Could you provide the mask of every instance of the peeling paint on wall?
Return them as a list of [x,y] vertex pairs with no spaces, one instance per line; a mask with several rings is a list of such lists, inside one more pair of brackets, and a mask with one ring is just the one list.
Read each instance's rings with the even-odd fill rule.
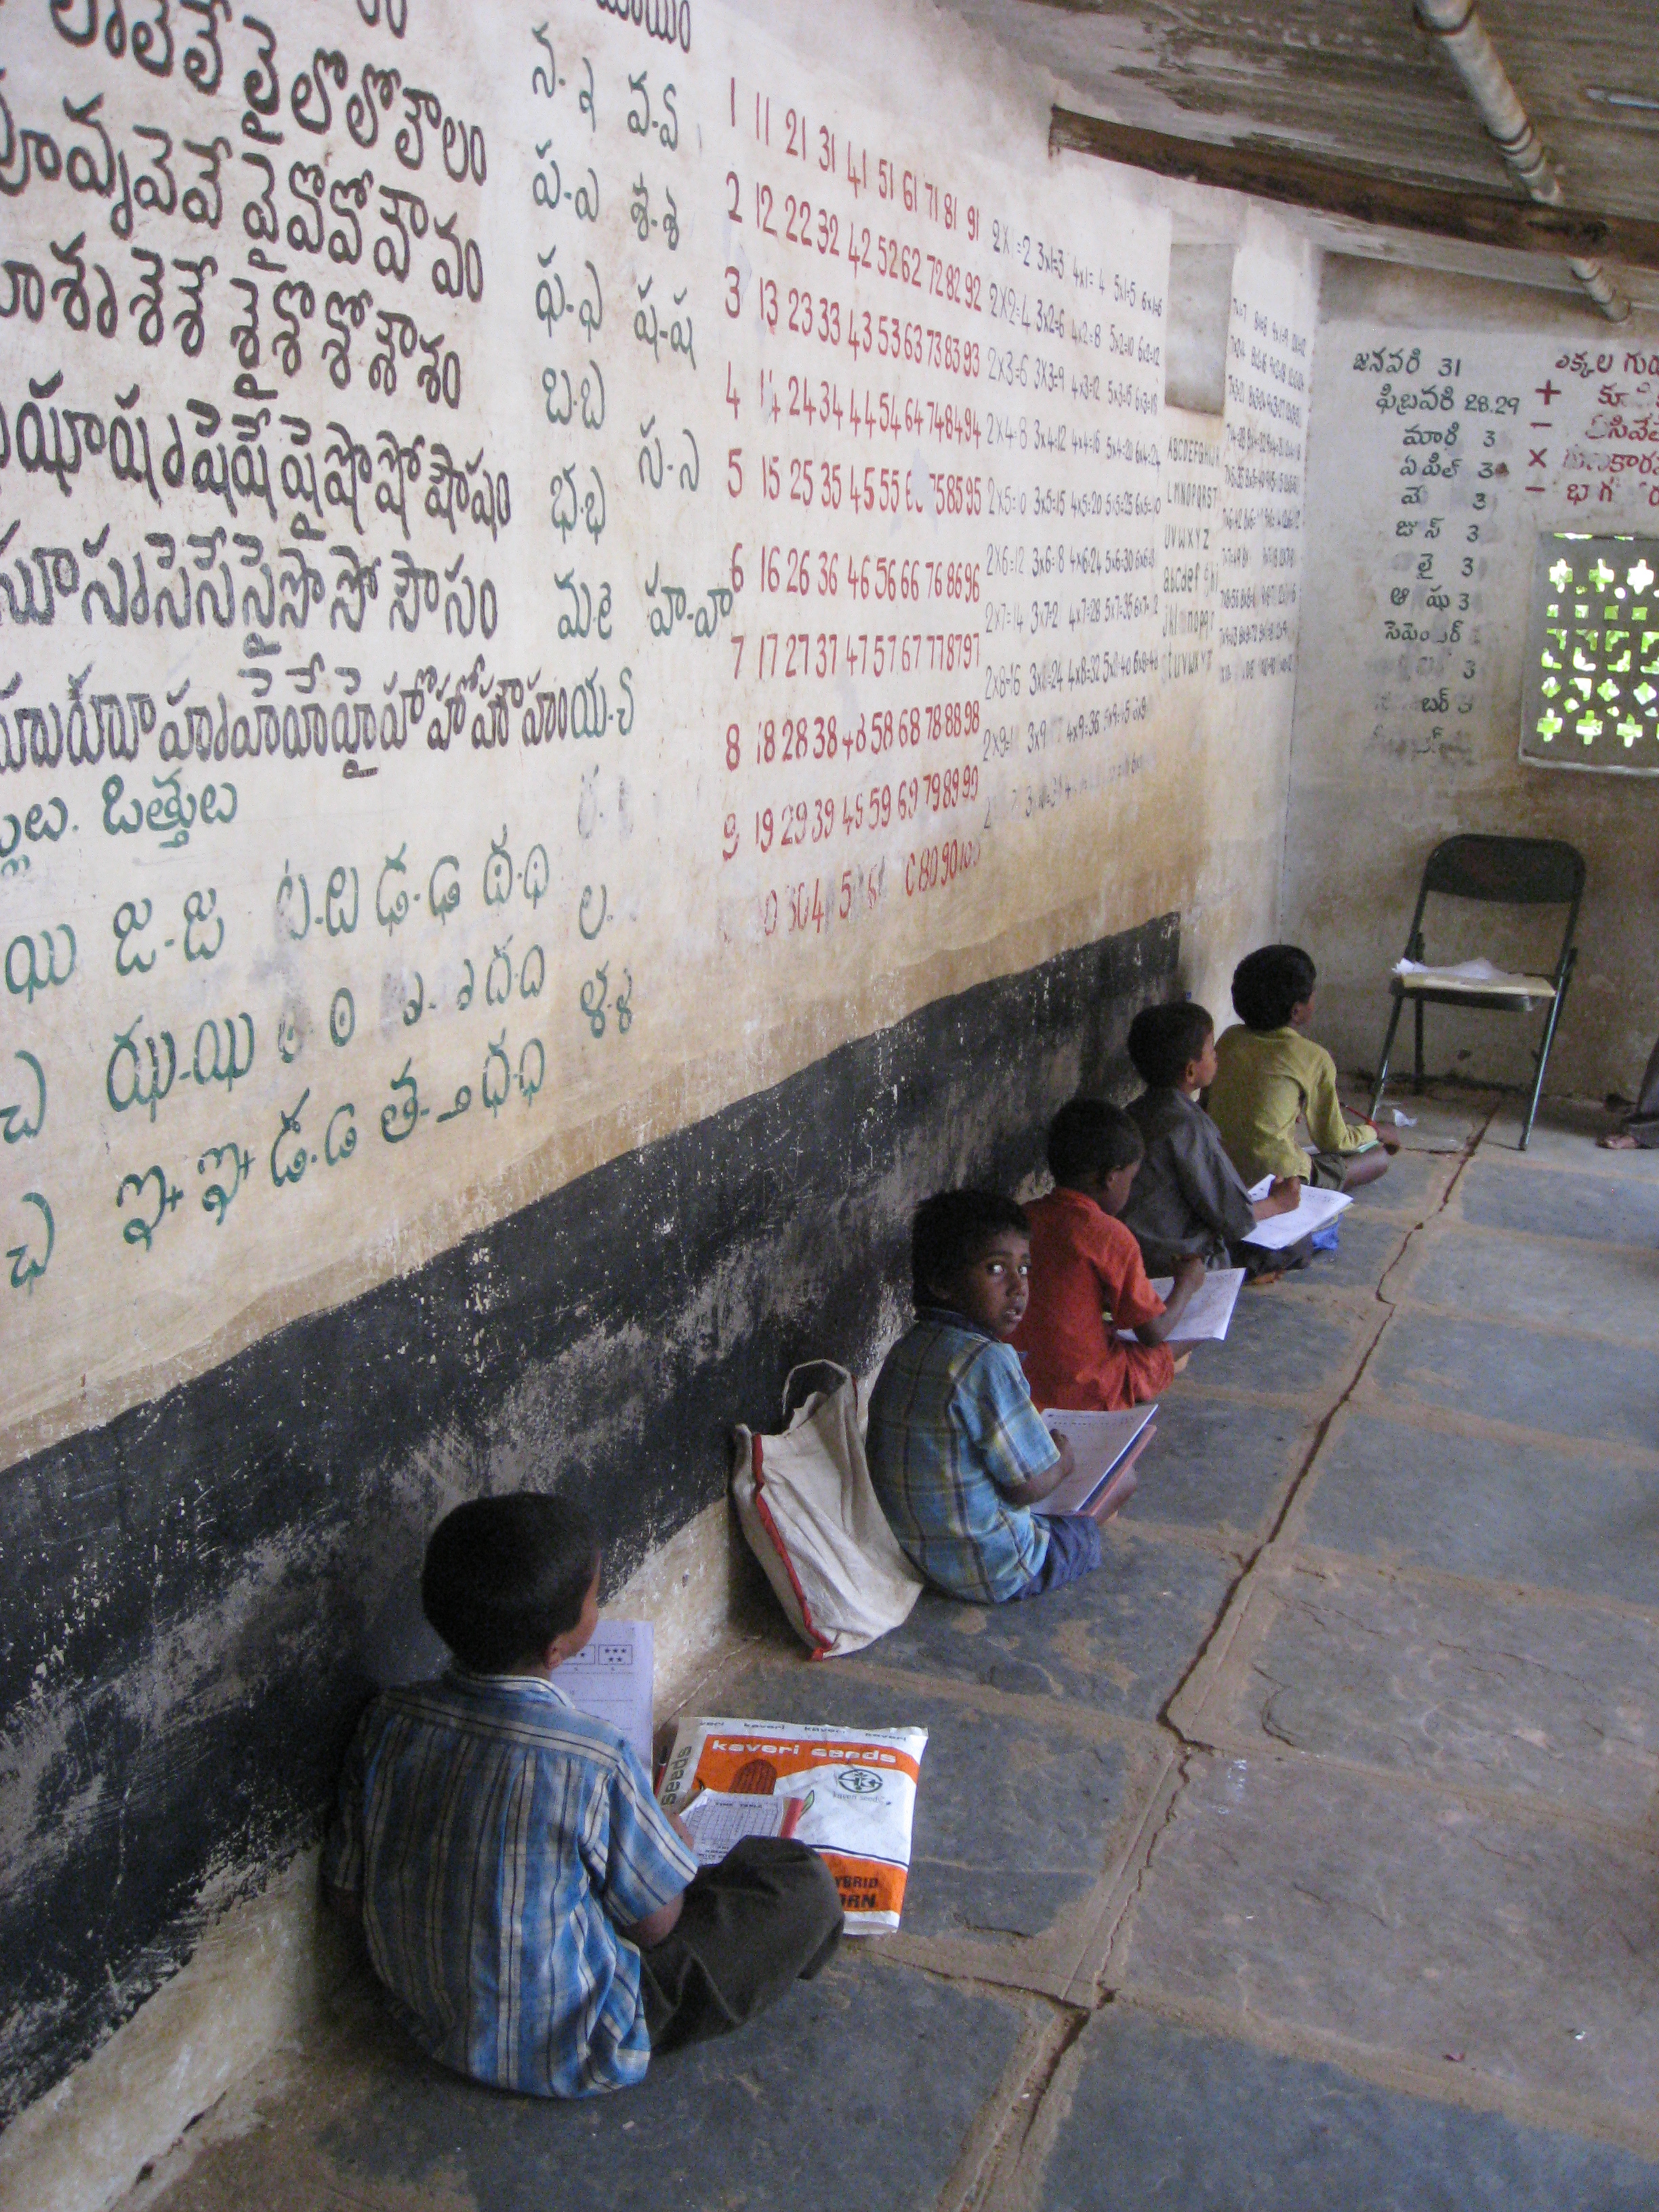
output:
[[1047,1116],[1080,1085],[1124,1088],[1123,1036],[1134,1010],[1172,986],[1180,939],[1173,917],[927,1008],[763,1093],[586,1176],[343,1309],[295,1323],[206,1376],[22,1464],[0,1489],[4,1757],[0,1771],[1,1945],[17,1968],[0,2055],[18,2100],[56,2078],[187,1956],[208,1915],[311,1840],[368,1677],[368,1650],[386,1591],[410,1571],[433,1521],[456,1498],[510,1483],[554,1483],[584,1498],[603,1528],[611,1589],[725,1490],[727,1428],[769,1423],[790,1365],[825,1353],[866,1371],[897,1329],[908,1278],[906,1218],[919,1193],[970,1177],[1012,1188],[1038,1163]]

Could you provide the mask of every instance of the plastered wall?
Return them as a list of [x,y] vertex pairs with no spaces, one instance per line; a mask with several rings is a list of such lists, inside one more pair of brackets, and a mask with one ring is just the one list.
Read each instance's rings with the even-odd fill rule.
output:
[[789,1360],[815,1350],[867,1364],[897,1326],[908,1209],[940,1181],[1027,1172],[1047,1114],[1079,1084],[1122,1085],[1121,1030],[1137,1004],[1186,983],[1215,1000],[1235,957],[1275,923],[1297,651],[1304,449],[1314,369],[1310,257],[1272,219],[1222,202],[1204,218],[1236,248],[1223,416],[1166,410],[1162,358],[1171,224],[1191,201],[1046,149],[1050,87],[923,9],[842,7],[832,61],[818,9],[273,1],[263,17],[35,0],[6,12],[0,146],[0,930],[6,976],[0,1056],[0,1476],[17,1630],[7,1645],[0,1844],[33,1947],[6,2055],[19,2097],[56,2080],[187,1955],[208,1914],[314,1833],[331,1759],[365,1686],[363,1636],[442,1504],[505,1480],[568,1480],[594,1506],[617,1580],[721,1494],[725,1424],[765,1419]]
[[[1322,973],[1317,1028],[1345,1066],[1374,1067],[1388,1015],[1387,973],[1402,951],[1424,860],[1440,837],[1464,830],[1563,837],[1589,864],[1578,967],[1549,1066],[1550,1088],[1590,1097],[1635,1086],[1659,1024],[1653,960],[1659,788],[1651,778],[1538,768],[1518,759],[1529,599],[1539,533],[1565,531],[1659,538],[1652,442],[1659,431],[1659,323],[1639,312],[1620,329],[1551,296],[1334,258],[1325,264],[1310,468],[1309,570],[1285,867],[1285,925],[1313,950]],[[1488,1079],[1528,1081],[1537,1023],[1430,1010],[1428,1065]],[[1505,965],[1553,964],[1562,916],[1497,934],[1477,910],[1429,948],[1438,957],[1488,953]]]
[[[9,18],[8,378],[0,449],[3,919],[7,948],[7,1364],[3,1427],[11,1451],[72,1430],[291,1316],[405,1267],[599,1158],[726,1101],[933,990],[1193,898],[1258,899],[1272,820],[1289,658],[1178,626],[1234,560],[1257,564],[1300,501],[1226,487],[1270,422],[1266,349],[1307,373],[1297,260],[1252,231],[1237,261],[1237,398],[1194,464],[1168,461],[1160,395],[1169,216],[1092,166],[1040,155],[1041,88],[975,83],[979,131],[932,137],[926,110],[893,113],[705,5],[669,45],[599,8],[471,38],[467,16],[341,9],[329,47],[206,17],[172,58],[131,49],[88,4]],[[1243,743],[1263,805],[1215,811],[1218,755]],[[1197,468],[1222,504],[1168,506],[1164,478]],[[901,15],[878,42],[927,39]]]

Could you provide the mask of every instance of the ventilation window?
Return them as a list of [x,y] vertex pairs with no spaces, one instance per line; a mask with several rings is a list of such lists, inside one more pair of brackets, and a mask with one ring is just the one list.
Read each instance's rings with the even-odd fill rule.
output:
[[1534,567],[1521,744],[1522,758],[1538,764],[1647,775],[1659,774],[1659,540],[1548,533],[1540,536]]

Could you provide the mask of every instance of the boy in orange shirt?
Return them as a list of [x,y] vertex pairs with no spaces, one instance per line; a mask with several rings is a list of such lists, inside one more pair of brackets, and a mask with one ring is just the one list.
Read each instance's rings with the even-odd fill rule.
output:
[[[1049,1127],[1046,1152],[1056,1188],[1029,1208],[1032,1273],[1029,1305],[1012,1342],[1023,1358],[1034,1402],[1040,1409],[1121,1410],[1161,1395],[1178,1369],[1164,1342],[1205,1277],[1201,1257],[1181,1260],[1167,1306],[1151,1288],[1135,1237],[1119,1218],[1143,1157],[1143,1138],[1127,1113],[1104,1102],[1080,1097],[1063,1107]],[[1118,1329],[1133,1329],[1137,1343],[1122,1342]]]

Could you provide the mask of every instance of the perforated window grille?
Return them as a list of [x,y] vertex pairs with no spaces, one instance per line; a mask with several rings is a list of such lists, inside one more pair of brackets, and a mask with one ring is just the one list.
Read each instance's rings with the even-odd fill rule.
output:
[[1520,751],[1522,758],[1536,764],[1659,775],[1659,540],[1547,533],[1540,536],[1534,567]]

